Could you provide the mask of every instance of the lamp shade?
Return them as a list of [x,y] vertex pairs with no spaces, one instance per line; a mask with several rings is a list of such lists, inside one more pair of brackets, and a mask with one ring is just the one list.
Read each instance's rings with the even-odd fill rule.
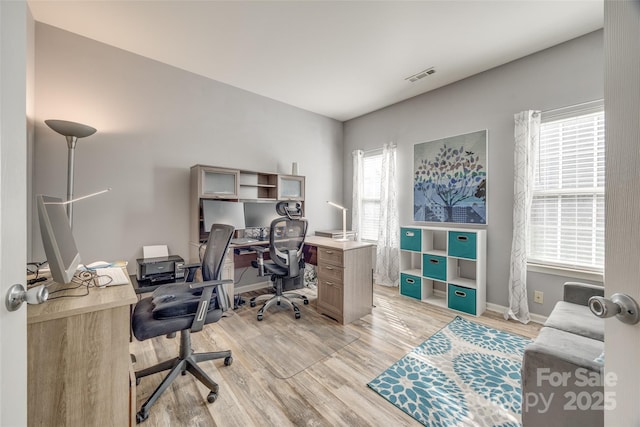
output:
[[60,134],[65,136],[69,136],[79,138],[83,138],[91,135],[95,133],[96,129],[90,126],[79,123],[69,121],[61,120],[55,120],[51,119],[49,120],[45,120],[45,122],[51,129]]

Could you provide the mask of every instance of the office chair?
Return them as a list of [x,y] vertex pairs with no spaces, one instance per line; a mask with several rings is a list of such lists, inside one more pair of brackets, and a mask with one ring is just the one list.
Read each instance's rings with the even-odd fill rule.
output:
[[[271,273],[271,281],[274,282],[275,293],[257,296],[250,299],[250,306],[255,308],[257,300],[267,300],[257,312],[257,320],[261,322],[265,310],[275,304],[279,305],[283,302],[289,305],[293,308],[295,318],[299,319],[301,315],[298,307],[290,298],[302,299],[306,306],[309,302],[306,296],[292,292],[284,292],[284,282],[292,283],[299,279],[304,270],[303,247],[307,229],[307,222],[302,216],[302,210],[300,204],[296,203],[295,207],[289,207],[287,202],[279,202],[276,207],[277,213],[283,216],[272,221],[269,234],[269,248],[255,246],[251,248],[257,252],[257,260],[252,262],[253,267],[258,268],[260,276]],[[263,254],[268,251],[270,260],[265,260]]]
[[[185,283],[166,285],[156,289],[151,296],[140,300],[136,305],[132,317],[132,327],[135,337],[141,341],[161,335],[174,336],[176,332],[180,331],[180,352],[177,357],[136,372],[136,381],[143,377],[167,370],[171,370],[142,406],[136,417],[137,424],[148,418],[150,408],[178,375],[185,375],[188,371],[210,390],[206,400],[211,404],[216,400],[219,386],[198,366],[199,362],[223,358],[225,367],[231,365],[233,360],[230,351],[222,351],[202,353],[194,353],[191,347],[191,332],[199,332],[205,324],[218,321],[230,305],[223,284],[232,283],[234,280],[220,280],[224,259],[235,228],[229,225],[213,224],[201,263],[186,266],[187,270]],[[193,282],[197,268],[201,268],[202,282]]]

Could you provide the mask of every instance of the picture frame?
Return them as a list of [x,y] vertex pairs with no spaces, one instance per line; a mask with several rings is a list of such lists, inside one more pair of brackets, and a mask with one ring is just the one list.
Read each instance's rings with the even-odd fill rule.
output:
[[465,134],[422,143],[414,144],[414,177],[413,181],[414,203],[414,222],[437,222],[487,225],[487,155],[488,133],[486,129]]

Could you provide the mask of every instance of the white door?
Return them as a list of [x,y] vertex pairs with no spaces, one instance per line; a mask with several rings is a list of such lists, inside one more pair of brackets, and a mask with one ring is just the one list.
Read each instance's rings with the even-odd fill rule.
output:
[[1,299],[0,308],[0,426],[14,427],[25,426],[27,422],[27,384],[26,307],[14,312],[8,312],[4,302],[7,290],[14,283],[26,284],[26,217],[26,166],[27,162],[26,147],[27,122],[26,117],[26,105],[27,9],[25,1],[16,1],[0,1],[0,295]]
[[[605,288],[607,297],[617,292],[625,293],[640,301],[640,1],[615,1],[605,0],[605,109],[606,131],[606,211]],[[611,402],[615,402],[615,409],[605,412],[605,426],[640,426],[640,324],[630,326],[610,317],[605,323],[605,367],[606,373],[605,390]]]

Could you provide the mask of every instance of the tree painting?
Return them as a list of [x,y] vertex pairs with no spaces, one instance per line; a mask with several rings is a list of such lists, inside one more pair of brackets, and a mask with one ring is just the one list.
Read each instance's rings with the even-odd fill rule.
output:
[[486,150],[487,130],[414,145],[414,220],[421,221],[450,222],[486,224]]

